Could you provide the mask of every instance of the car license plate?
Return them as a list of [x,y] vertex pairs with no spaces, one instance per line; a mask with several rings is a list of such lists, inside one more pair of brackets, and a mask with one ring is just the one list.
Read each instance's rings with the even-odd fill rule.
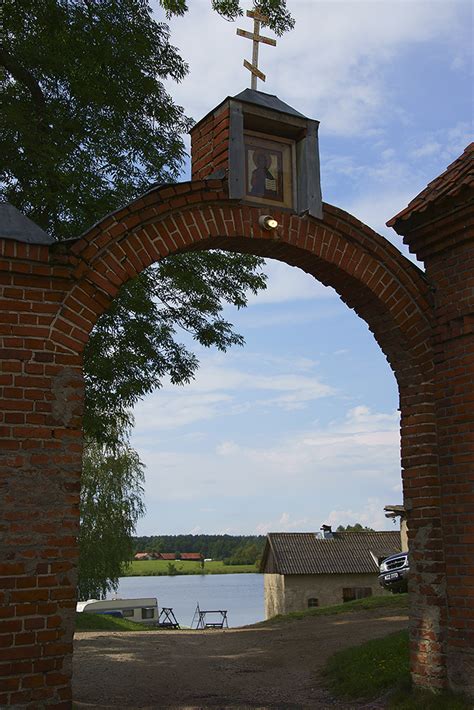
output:
[[384,578],[387,581],[393,580],[398,578],[398,574],[397,572],[393,572],[395,573],[386,574]]

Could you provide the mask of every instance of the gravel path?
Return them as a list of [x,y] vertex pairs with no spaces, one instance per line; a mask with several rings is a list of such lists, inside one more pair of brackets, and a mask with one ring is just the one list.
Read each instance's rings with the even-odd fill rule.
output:
[[269,625],[221,631],[164,631],[129,633],[107,632],[79,632],[75,637],[73,697],[76,710],[99,707],[103,710],[141,708],[164,710],[199,710],[231,708],[235,710],[319,710],[361,708],[382,708],[384,703],[346,704],[334,701],[321,686],[320,672],[327,658],[339,650],[407,627],[407,617],[398,611],[373,610]]

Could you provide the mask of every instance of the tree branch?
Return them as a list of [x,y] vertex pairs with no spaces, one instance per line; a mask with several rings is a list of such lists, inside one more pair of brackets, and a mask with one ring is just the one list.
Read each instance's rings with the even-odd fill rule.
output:
[[26,69],[12,56],[7,52],[4,48],[0,47],[0,63],[15,80],[22,84],[28,89],[35,104],[39,110],[40,114],[44,114],[46,106],[46,101],[43,93],[37,81],[31,73]]

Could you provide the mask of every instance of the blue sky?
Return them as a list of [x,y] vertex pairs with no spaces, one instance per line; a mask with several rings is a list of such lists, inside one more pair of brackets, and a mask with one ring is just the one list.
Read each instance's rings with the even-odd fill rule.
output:
[[[224,354],[198,348],[201,368],[195,381],[182,389],[167,384],[136,406],[133,442],[146,466],[146,516],[138,523],[137,534],[210,533],[253,533],[317,530],[322,523],[343,524],[359,522],[384,530],[393,526],[383,515],[384,504],[401,502],[397,387],[393,374],[365,323],[342,303],[336,293],[295,268],[269,260],[267,291],[249,300],[249,308],[225,313],[246,339],[246,345]],[[277,47],[262,47],[259,62],[268,79],[258,89],[276,95],[306,115],[320,121],[321,180],[324,200],[351,212],[406,252],[398,236],[383,225],[457,156],[472,139],[472,7],[470,2],[397,0],[312,2],[287,0],[297,27],[278,41]],[[166,86],[176,101],[197,121],[228,95],[235,95],[249,85],[249,74],[242,66],[243,58],[251,59],[251,43],[235,35],[236,26],[251,30],[248,18],[230,24],[210,10],[210,0],[192,0],[187,16],[170,21],[171,40],[190,64],[190,75],[181,83]],[[157,7],[156,18],[164,19]]]

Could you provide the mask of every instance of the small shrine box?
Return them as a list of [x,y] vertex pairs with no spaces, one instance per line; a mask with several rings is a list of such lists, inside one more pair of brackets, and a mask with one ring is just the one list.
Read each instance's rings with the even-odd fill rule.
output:
[[246,89],[234,97],[228,97],[218,106],[195,125],[191,132],[192,180],[218,177],[228,179],[229,197],[249,203],[293,211],[299,214],[307,213],[318,218],[322,218],[322,206],[319,165],[318,130],[319,122],[309,119],[274,96],[250,89]]

